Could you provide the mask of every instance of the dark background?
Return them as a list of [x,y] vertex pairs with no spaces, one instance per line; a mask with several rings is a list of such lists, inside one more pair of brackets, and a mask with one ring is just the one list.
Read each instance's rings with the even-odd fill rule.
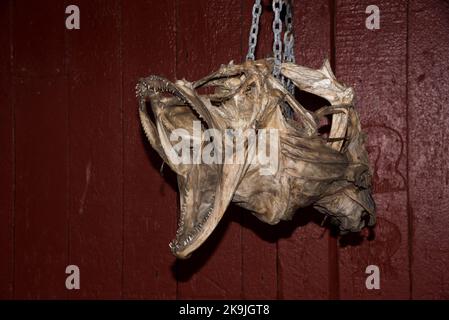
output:
[[[170,78],[198,79],[231,60],[239,63],[245,58],[253,0],[176,0],[158,1],[140,0],[14,1],[0,0],[0,298],[153,298],[286,299],[449,298],[449,163],[448,144],[449,2],[442,0],[400,1],[294,0],[297,63],[318,69],[325,57],[330,58],[338,79],[355,89],[363,127],[369,136],[368,147],[375,176],[375,197],[378,208],[378,225],[373,232],[364,231],[361,236],[337,238],[308,213],[276,226],[264,225],[246,212],[230,207],[223,221],[207,242],[190,260],[176,263],[167,246],[176,230],[177,198],[173,175],[166,168],[162,177],[159,171],[161,161],[145,141],[138,120],[134,87],[139,77],[155,74]],[[265,0],[257,57],[267,57],[271,51],[271,13]],[[65,269],[68,264],[77,264],[81,271],[81,289],[69,291],[65,288]],[[70,4],[78,5],[81,12],[81,30],[65,29],[65,7]],[[364,269],[371,264],[380,266],[381,290],[366,290]],[[372,3],[380,7],[380,30],[365,29],[366,7]]]

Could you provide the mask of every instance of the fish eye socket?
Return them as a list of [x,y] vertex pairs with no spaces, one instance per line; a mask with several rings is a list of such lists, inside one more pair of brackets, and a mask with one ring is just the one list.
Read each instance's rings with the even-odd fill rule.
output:
[[244,93],[247,94],[253,94],[255,92],[256,86],[255,82],[250,82],[252,83],[247,84],[244,90]]
[[212,100],[211,102],[211,106],[212,105],[216,107],[221,107],[223,103],[223,101],[216,100]]

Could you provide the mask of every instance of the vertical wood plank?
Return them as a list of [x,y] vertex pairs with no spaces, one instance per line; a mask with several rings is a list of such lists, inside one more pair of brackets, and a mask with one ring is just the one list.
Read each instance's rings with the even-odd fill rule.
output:
[[123,68],[124,118],[124,205],[125,222],[124,273],[124,298],[176,299],[175,260],[167,245],[175,234],[176,228],[177,209],[176,182],[169,185],[168,181],[173,182],[173,175],[165,168],[163,178],[159,171],[162,161],[146,140],[139,122],[137,101],[135,95],[135,86],[139,78],[152,74],[161,75],[170,79],[175,78],[176,49],[175,10],[174,1],[122,1],[123,19],[123,53],[122,64]]
[[77,265],[80,269],[82,277],[81,289],[70,291],[70,298],[120,298],[122,285],[122,240],[123,200],[122,194],[123,170],[122,161],[123,156],[122,137],[121,47],[121,5],[119,0],[81,0],[76,2],[80,10],[80,30],[66,30],[68,48],[69,108],[69,183],[70,192],[69,263]]
[[14,81],[16,157],[15,280],[15,298],[61,298],[66,296],[65,281],[65,270],[67,259],[67,138],[68,131],[67,116],[67,85],[64,71],[64,7],[62,1],[14,1]]
[[[287,222],[282,233],[283,237],[278,242],[279,254],[279,297],[285,299],[326,299],[330,297],[330,287],[334,279],[330,277],[330,272],[335,266],[335,261],[331,260],[329,256],[331,246],[335,247],[335,241],[330,241],[329,231],[319,225],[321,217],[318,212],[308,209],[299,209],[292,222]],[[332,12],[328,1],[315,1],[308,0],[294,3],[294,22],[296,63],[305,66],[313,68],[320,68],[325,58],[331,59],[331,28]],[[299,94],[298,99],[307,107],[316,107],[316,103],[321,101]]]
[[0,162],[0,253],[1,257],[0,268],[0,299],[7,299],[12,298],[13,292],[13,257],[14,243],[13,239],[14,199],[14,138],[13,134],[14,128],[14,111],[11,88],[12,89],[11,61],[12,59],[12,23],[11,19],[12,5],[12,1],[4,1],[0,3],[0,39],[2,39],[2,47],[0,50],[0,146],[1,153]]
[[[177,0],[177,77],[189,80],[196,80],[219,68],[220,64],[226,64],[232,60],[239,61],[242,56],[240,48],[241,44],[241,6],[238,0],[199,1]],[[229,209],[222,220],[210,237],[187,261],[179,261],[177,265],[178,277],[178,298],[236,299],[241,297],[241,234],[240,225],[234,220],[240,220],[236,210]]]
[[412,298],[417,299],[449,299],[449,276],[447,272],[449,260],[449,149],[447,143],[449,136],[449,114],[448,107],[449,85],[447,76],[449,69],[449,10],[449,4],[444,1],[432,0],[434,1],[409,1],[409,25],[408,96],[409,106],[408,110],[409,130],[409,189],[412,224],[411,234],[412,238]]
[[[247,211],[241,209],[242,233],[241,237],[242,245],[242,284],[243,298],[248,299],[276,299],[278,294],[277,279],[277,234],[278,226],[274,227],[266,224],[260,221],[254,216]],[[262,14],[260,18],[258,42],[256,49],[256,59],[272,56],[272,23],[273,15],[270,1],[262,1]],[[254,1],[242,0],[242,51],[241,60],[245,60],[248,49],[248,40],[252,19],[252,12]]]
[[[374,175],[374,195],[377,207],[378,222],[373,235],[343,237],[341,241],[340,260],[340,297],[346,299],[409,298],[409,283],[408,225],[406,179],[407,144],[406,99],[407,0],[390,0],[378,4],[380,11],[380,30],[368,30],[365,26],[365,20],[368,16],[365,11],[372,1],[365,0],[356,2],[345,0],[337,0],[336,13],[336,75],[339,80],[354,88],[357,98],[356,107],[361,117],[362,127],[368,134],[367,146]],[[365,285],[366,276],[365,271],[368,265],[377,265],[380,269],[380,290],[368,290]]]

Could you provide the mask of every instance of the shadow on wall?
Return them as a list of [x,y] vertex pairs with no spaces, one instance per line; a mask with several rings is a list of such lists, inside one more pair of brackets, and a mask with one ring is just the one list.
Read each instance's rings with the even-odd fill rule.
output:
[[[172,267],[172,271],[175,278],[179,281],[184,282],[189,281],[192,275],[198,272],[207,261],[214,253],[229,227],[232,222],[237,222],[244,228],[252,230],[256,235],[265,241],[271,243],[276,243],[278,239],[291,237],[294,230],[311,222],[320,224],[323,219],[323,215],[317,211],[310,207],[301,209],[293,218],[291,221],[282,221],[276,225],[270,225],[261,221],[244,208],[239,207],[232,203],[228,208],[222,220],[211,235],[202,246],[196,250],[190,259],[186,260],[177,260]],[[325,229],[322,230],[324,235]]]
[[325,220],[323,214],[310,207],[302,208],[296,212],[291,221],[282,221],[276,225],[271,225],[264,223],[254,216],[247,210],[239,207],[232,203],[227,210],[222,220],[211,235],[202,246],[198,248],[188,260],[178,260],[173,263],[172,270],[173,276],[179,281],[186,282],[205,265],[208,259],[212,256],[222,240],[227,230],[232,222],[237,222],[244,228],[249,229],[253,232],[260,238],[269,243],[276,243],[279,239],[291,237],[294,231],[312,222],[323,227],[323,236],[329,229],[331,237],[335,238],[339,237],[339,243],[341,247],[348,246],[358,246],[362,244],[364,240],[371,241],[375,239],[375,231],[371,228],[366,228],[365,232],[357,233],[350,233],[339,236],[338,229]]

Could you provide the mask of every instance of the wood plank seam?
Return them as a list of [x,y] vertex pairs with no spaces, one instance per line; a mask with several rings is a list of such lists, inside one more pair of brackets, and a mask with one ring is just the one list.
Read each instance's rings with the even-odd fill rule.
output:
[[124,81],[123,58],[123,14],[123,0],[121,0],[119,4],[119,37],[120,35],[119,44],[119,58],[120,80],[120,111],[121,131],[122,135],[121,139],[122,151],[122,166],[121,170],[122,178],[121,180],[122,186],[121,194],[122,198],[121,203],[122,201],[122,245],[121,252],[122,256],[121,267],[121,289],[120,293],[121,299],[124,299],[124,289],[125,291],[124,282],[125,276],[124,272],[125,260],[125,178],[125,159],[126,161],[125,152],[125,134],[126,130],[125,126],[124,103]]
[[15,134],[16,130],[15,126],[16,122],[15,105],[15,97],[14,74],[13,75],[14,67],[14,4],[13,0],[9,0],[9,13],[10,53],[10,67],[9,71],[10,77],[11,102],[12,114],[13,120],[12,118],[13,133],[12,131],[13,145],[13,188],[12,211],[12,241],[13,245],[12,260],[12,297],[15,298],[15,256],[16,252],[15,241],[15,225],[16,213],[15,209],[16,205],[16,139]]
[[[338,235],[332,235],[332,231],[329,229],[329,261],[328,259],[329,267],[329,299],[339,299],[340,297],[339,286],[340,288],[339,265],[339,254],[338,239]],[[337,24],[336,0],[329,0],[330,12],[330,21],[331,19],[330,28],[330,62],[333,70],[338,78],[338,74],[336,72],[336,32]]]
[[408,216],[408,247],[409,269],[408,271],[409,275],[409,299],[413,299],[413,277],[412,273],[413,267],[413,214],[410,199],[410,189],[409,184],[410,180],[409,176],[410,160],[410,150],[409,143],[410,139],[409,116],[409,60],[409,30],[410,32],[409,24],[410,8],[409,1],[407,1],[406,6],[406,42],[407,46],[406,53],[406,72],[406,80],[405,84],[406,88],[405,108],[406,112],[406,179],[407,214]]

